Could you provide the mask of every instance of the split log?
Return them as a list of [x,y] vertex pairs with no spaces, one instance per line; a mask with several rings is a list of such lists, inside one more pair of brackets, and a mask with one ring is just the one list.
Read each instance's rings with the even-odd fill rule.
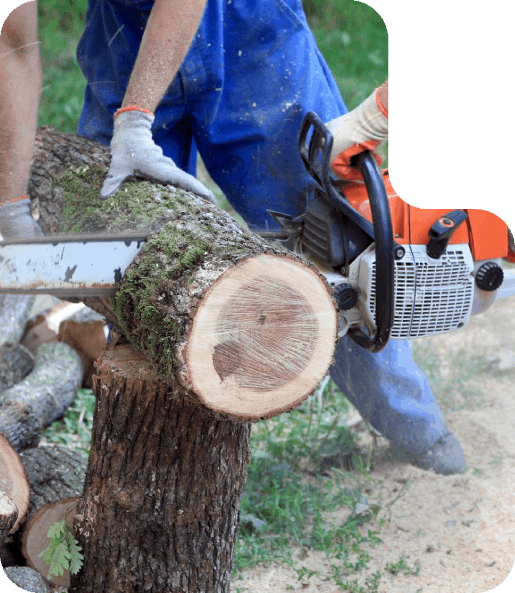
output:
[[74,400],[82,382],[83,370],[80,358],[71,347],[63,343],[42,344],[37,350],[34,369],[25,379],[0,394],[0,434],[4,435],[17,451],[37,445],[41,435],[41,430],[63,415],[67,408]]
[[[21,343],[32,352],[36,351],[37,347],[44,343],[59,341],[69,344],[79,355],[84,369],[82,387],[91,388],[91,378],[93,371],[93,363],[101,354],[106,344],[105,320],[101,315],[81,303],[72,304],[61,300],[58,304],[39,314],[28,321]],[[0,378],[0,392],[1,390],[1,376]]]
[[255,420],[274,416],[295,407],[312,393],[330,365],[336,338],[337,314],[329,287],[313,265],[243,229],[226,213],[189,192],[148,182],[127,182],[110,200],[100,201],[97,194],[106,175],[109,158],[106,147],[45,128],[38,132],[30,194],[39,203],[40,223],[45,232],[112,232],[134,230],[151,232],[149,239],[124,276],[113,298],[84,299],[85,303],[106,317],[152,363],[157,374],[165,382],[178,379],[196,401],[217,412],[237,418]]
[[22,335],[31,310],[34,303],[35,297],[31,295],[0,295],[0,346],[7,342],[12,343],[18,343]]
[[0,346],[0,392],[2,392],[23,380],[33,369],[34,365],[34,357],[29,350],[19,343],[12,344],[8,342]]
[[106,326],[104,318],[89,308],[85,307],[76,314],[62,321],[59,327],[59,341],[66,343],[72,347],[79,355],[82,361],[84,370],[83,375],[83,387],[92,388],[92,375],[94,371],[94,363],[101,355],[107,343],[107,339],[105,329]]
[[69,593],[119,593],[153,592],[228,593],[233,552],[237,534],[239,507],[249,459],[250,423],[233,421],[209,413],[192,401],[176,379],[165,384],[157,379],[147,361],[127,344],[107,351],[97,366],[94,384],[96,403],[93,434],[83,496],[79,503],[75,523],[75,534],[84,552],[84,565],[78,575],[73,576]]
[[[0,545],[4,543],[8,535],[13,533],[17,530],[24,519],[29,505],[29,497],[30,493],[28,480],[22,463],[17,453],[5,438],[0,435],[0,492],[5,495],[2,507],[5,513],[0,521],[2,525],[3,537],[0,541]],[[14,515],[12,511],[12,507],[9,501],[13,503],[17,510],[16,517],[12,525],[8,528],[9,523],[11,522]]]
[[42,344],[58,341],[58,332],[59,324],[54,323],[54,318],[60,315],[62,311],[70,306],[77,306],[63,301],[58,301],[55,305],[47,308],[28,320],[22,337],[20,343],[35,354],[36,349]]

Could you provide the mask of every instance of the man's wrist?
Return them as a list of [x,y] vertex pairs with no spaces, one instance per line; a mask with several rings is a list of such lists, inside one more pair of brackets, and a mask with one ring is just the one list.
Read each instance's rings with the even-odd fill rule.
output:
[[136,111],[138,111],[149,115],[153,117],[155,117],[154,113],[151,111],[145,108],[135,105],[128,105],[120,108],[115,112],[113,117],[116,118],[119,114],[127,112]]

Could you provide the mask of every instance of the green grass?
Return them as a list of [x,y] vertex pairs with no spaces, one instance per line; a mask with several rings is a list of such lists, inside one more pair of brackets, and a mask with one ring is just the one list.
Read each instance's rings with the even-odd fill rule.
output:
[[[235,557],[235,573],[259,563],[282,561],[293,567],[303,584],[316,575],[293,560],[292,548],[322,551],[327,558],[329,568],[316,574],[337,584],[341,590],[353,593],[377,593],[381,574],[370,575],[362,586],[352,577],[367,567],[372,547],[380,543],[380,506],[373,503],[358,513],[357,505],[365,494],[372,498],[370,458],[361,452],[358,442],[345,425],[346,400],[331,382],[324,382],[316,394],[291,413],[253,426],[251,448],[253,453],[241,508],[242,519]],[[304,6],[319,47],[335,77],[348,108],[353,109],[387,78],[387,33],[381,18],[366,4],[349,0],[306,0]],[[39,125],[51,125],[61,131],[75,133],[85,89],[85,80],[75,59],[76,46],[83,29],[87,0],[39,0],[39,21],[44,80],[40,108]],[[95,397],[90,390],[81,390],[77,399],[61,421],[48,428],[45,433],[46,440],[89,451]],[[343,512],[347,518],[339,523],[334,521],[335,513]],[[220,200],[224,197],[213,187]]]

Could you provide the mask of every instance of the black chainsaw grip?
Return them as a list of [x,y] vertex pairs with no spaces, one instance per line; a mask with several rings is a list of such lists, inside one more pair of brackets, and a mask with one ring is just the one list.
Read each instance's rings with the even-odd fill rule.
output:
[[370,151],[365,151],[356,156],[362,173],[368,193],[372,216],[375,243],[376,261],[376,312],[375,317],[376,331],[373,337],[367,335],[360,329],[349,329],[349,335],[358,345],[371,352],[377,353],[384,349],[390,337],[394,319],[394,243],[393,238],[391,216],[387,194],[380,170]]
[[342,194],[341,190],[332,181],[330,171],[330,154],[334,138],[326,126],[315,112],[308,112],[305,116],[299,132],[298,143],[299,153],[306,169],[313,179],[322,187],[333,206],[362,230],[375,242],[376,256],[376,313],[375,317],[376,331],[372,338],[359,329],[349,329],[349,335],[364,349],[376,353],[384,349],[388,342],[394,321],[394,244],[389,203],[381,172],[370,151],[364,151],[355,157],[361,170],[368,193],[373,220],[372,224],[352,207]]

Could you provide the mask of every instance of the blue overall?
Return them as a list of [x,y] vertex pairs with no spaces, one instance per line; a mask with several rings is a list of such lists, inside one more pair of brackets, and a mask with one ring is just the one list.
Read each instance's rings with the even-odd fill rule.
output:
[[[153,130],[154,140],[179,167],[194,175],[198,150],[210,174],[235,209],[253,229],[274,229],[278,226],[267,213],[268,208],[296,216],[304,212],[313,182],[305,170],[296,149],[297,134],[304,115],[312,109],[326,122],[347,111],[336,84],[307,24],[300,0],[208,0],[199,29],[177,75],[170,85],[157,110]],[[348,338],[343,338],[338,346],[331,375],[340,389],[377,430],[390,440],[415,455],[427,451],[444,433],[444,423],[428,382],[413,361],[408,342],[391,342],[381,354],[368,354]],[[152,3],[144,0],[89,0],[86,19],[86,28],[77,50],[78,61],[88,82],[78,130],[81,135],[109,145],[113,130],[113,114],[121,105]]]

